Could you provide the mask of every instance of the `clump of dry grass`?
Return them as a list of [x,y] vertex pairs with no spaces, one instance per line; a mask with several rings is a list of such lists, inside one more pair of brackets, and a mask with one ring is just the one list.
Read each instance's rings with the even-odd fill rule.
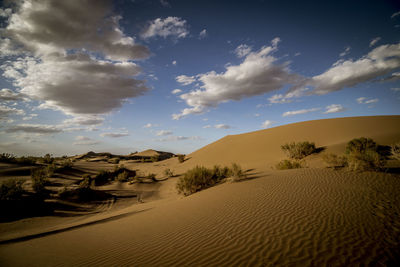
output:
[[287,154],[289,158],[294,159],[301,159],[316,152],[317,152],[317,150],[315,146],[315,143],[306,141],[301,142],[295,143],[296,142],[287,143],[281,146],[281,149]]
[[292,169],[301,168],[303,167],[301,163],[301,162],[294,160],[290,160],[286,159],[281,161],[277,164],[275,165],[276,169],[281,170]]

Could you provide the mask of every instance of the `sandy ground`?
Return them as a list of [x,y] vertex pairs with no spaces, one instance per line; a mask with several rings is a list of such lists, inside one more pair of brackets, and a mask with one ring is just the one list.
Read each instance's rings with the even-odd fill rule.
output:
[[[320,155],[313,155],[306,161],[310,168],[284,171],[277,171],[270,168],[284,156],[279,146],[286,142],[307,140],[316,142],[316,146],[325,147],[325,152],[341,153],[347,140],[358,137],[371,137],[379,143],[387,145],[400,140],[400,116],[384,116],[325,120],[300,123],[234,136],[228,136],[187,156],[188,160],[180,164],[176,158],[153,163],[125,162],[125,166],[146,173],[156,173],[158,178],[163,178],[163,171],[168,167],[177,175],[198,164],[209,166],[237,162],[248,170],[249,179],[238,183],[225,183],[187,197],[177,195],[175,189],[176,177],[150,185],[135,185],[141,188],[131,188],[124,184],[122,189],[143,192],[144,203],[125,203],[117,208],[116,205],[94,214],[52,222],[43,217],[41,221],[25,221],[32,227],[21,228],[21,221],[7,224],[0,224],[0,263],[5,266],[111,266],[319,266],[346,266],[365,265],[382,266],[400,263],[400,175],[395,174],[367,172],[359,173],[344,170],[336,171],[324,168]],[[110,185],[103,190],[117,190],[116,185]]]

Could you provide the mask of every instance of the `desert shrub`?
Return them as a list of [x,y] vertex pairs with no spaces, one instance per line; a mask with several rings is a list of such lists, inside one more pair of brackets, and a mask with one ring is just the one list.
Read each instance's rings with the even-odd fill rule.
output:
[[174,175],[173,171],[168,168],[164,170],[164,174],[168,177],[173,177]]
[[302,168],[302,164],[298,161],[292,160],[288,160],[286,159],[281,161],[276,165],[276,169],[281,170],[291,169]]
[[22,199],[21,198],[24,191],[21,185],[25,182],[23,180],[15,179],[8,179],[1,183],[0,188],[0,200],[3,201],[9,201]]
[[114,164],[119,164],[120,160],[120,158],[116,157],[118,158],[112,158],[108,160],[109,163]]
[[384,157],[377,152],[372,150],[365,150],[367,151],[361,153],[359,152],[352,152],[347,155],[347,161],[348,167],[350,170],[357,171],[377,171],[382,170],[385,164],[385,160]]
[[246,178],[246,175],[242,169],[241,166],[233,162],[230,171],[229,176],[232,176],[234,179],[234,181],[244,179],[242,178]]
[[316,152],[317,150],[315,146],[315,143],[306,141],[302,142],[294,143],[296,142],[287,143],[281,146],[281,149],[287,154],[289,158],[296,159],[301,159]]
[[43,162],[44,163],[49,164],[53,163],[54,159],[51,154],[47,154],[42,158]]
[[400,160],[400,142],[398,142],[392,145],[391,146],[391,153],[394,158],[398,160]]
[[150,158],[151,162],[158,162],[160,159],[158,155],[155,155]]
[[92,181],[92,179],[90,175],[89,174],[85,174],[82,176],[82,180],[79,184],[79,188],[82,189],[90,189]]
[[357,138],[353,139],[347,143],[345,152],[346,154],[357,153],[364,153],[367,151],[376,151],[378,150],[378,146],[375,141],[374,141],[370,138],[360,137],[362,138]]
[[61,161],[59,166],[58,169],[71,169],[73,166],[73,162],[71,160],[67,159],[66,159],[62,161]]
[[7,153],[3,153],[1,154],[0,155],[0,162],[8,163],[12,163],[15,162],[16,157],[14,155]]
[[53,176],[54,172],[58,169],[54,163],[48,165],[43,169],[45,176],[49,178]]
[[376,171],[380,170],[384,167],[386,159],[386,153],[384,149],[379,149],[383,146],[378,146],[374,140],[367,138],[362,137],[360,138],[356,138],[352,140],[347,143],[345,152],[349,169],[355,171]]
[[201,190],[212,186],[220,182],[229,177],[233,177],[237,179],[245,177],[245,175],[240,166],[236,164],[232,164],[232,168],[225,167],[221,167],[216,165],[211,169],[206,168],[202,166],[197,166],[189,170],[181,177],[179,179],[176,186],[179,194],[180,193],[185,195],[189,195]]
[[45,170],[43,169],[32,169],[31,172],[32,187],[35,192],[40,195],[46,194],[45,193],[46,191],[45,186],[48,180],[47,179],[47,175]]
[[116,179],[117,181],[122,182],[127,181],[128,177],[128,172],[124,171],[120,173],[116,176]]
[[23,157],[15,158],[15,163],[23,165],[35,165],[36,163],[36,158],[29,156],[28,157],[22,156]]
[[329,167],[336,169],[341,168],[347,166],[347,158],[344,156],[339,156],[335,154],[329,153],[330,154],[325,154],[321,157],[328,166]]
[[185,155],[183,154],[178,154],[177,157],[179,162],[182,163],[185,161]]
[[106,183],[110,180],[111,180],[112,174],[111,176],[111,172],[104,170],[100,170],[98,174],[94,177],[94,183],[96,186],[105,184]]

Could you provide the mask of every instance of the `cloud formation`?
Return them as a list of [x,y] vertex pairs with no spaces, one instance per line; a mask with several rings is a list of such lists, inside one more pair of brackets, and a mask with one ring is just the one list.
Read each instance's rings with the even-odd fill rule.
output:
[[172,131],[168,130],[161,130],[157,132],[156,135],[157,136],[163,136],[172,135],[173,133]]
[[339,56],[342,57],[347,56],[345,55],[349,54],[351,47],[349,46],[348,45],[342,53],[341,52]]
[[129,133],[127,132],[111,132],[107,133],[104,133],[100,134],[101,137],[105,137],[116,138],[122,137],[129,136]]
[[147,26],[144,30],[141,35],[142,38],[145,39],[160,37],[165,38],[170,37],[178,39],[180,38],[184,38],[189,35],[188,25],[187,25],[186,21],[181,18],[177,17],[168,17],[164,19],[158,18],[149,22]]
[[78,116],[80,117],[75,117],[71,119],[64,120],[64,124],[67,125],[99,125],[103,123],[104,122],[104,118],[97,116]]
[[155,141],[166,142],[182,141],[187,140],[202,140],[202,138],[198,136],[193,136],[189,137],[185,136],[168,136],[168,137],[160,139],[158,139]]
[[0,100],[5,101],[19,101],[24,99],[24,97],[21,93],[17,93],[9,89],[5,88],[0,90]]
[[[20,92],[33,99],[44,102],[40,107],[56,109],[70,115],[89,114],[104,114],[120,107],[126,99],[139,96],[148,90],[143,81],[132,78],[140,73],[140,67],[131,61],[145,58],[149,56],[149,51],[147,47],[135,43],[134,38],[125,35],[118,24],[122,17],[112,14],[112,4],[111,0],[87,1],[58,1],[54,0],[32,1],[23,0],[19,2],[15,13],[10,16],[8,25],[4,30],[4,37],[2,43],[12,42],[8,45],[13,45],[22,49],[17,60],[9,61],[2,65],[3,76],[13,80],[13,84]],[[6,51],[2,51],[2,56],[9,56]]]
[[345,111],[345,109],[342,105],[338,104],[331,104],[333,105],[329,105],[325,108],[327,109],[323,112],[324,114],[335,113]]
[[207,31],[208,30],[204,29],[199,33],[199,39],[204,39],[207,35]]
[[319,108],[313,108],[309,109],[304,109],[292,111],[288,111],[283,113],[282,115],[283,117],[297,115],[304,114],[317,111],[321,109]]
[[0,120],[2,120],[6,118],[10,115],[21,115],[21,116],[25,115],[25,112],[23,110],[15,108],[10,107],[3,105],[0,104]]
[[173,94],[178,94],[182,92],[182,90],[180,89],[175,89],[170,92]]
[[245,44],[243,44],[239,45],[235,50],[235,53],[237,57],[241,58],[248,55],[252,50],[253,49],[249,46]]
[[187,85],[191,84],[196,81],[196,77],[194,76],[193,76],[180,75],[176,77],[176,80],[177,82],[182,84],[183,85]]
[[355,61],[351,60],[339,61],[334,64],[330,69],[319,75],[313,77],[307,81],[307,85],[314,87],[312,93],[321,95],[340,90],[346,87],[352,87],[360,83],[368,81],[391,72],[399,68],[400,68],[400,43],[398,44],[386,45],[382,45],[374,49],[366,55]]
[[190,114],[200,114],[205,112],[208,108],[217,106],[221,103],[233,100],[237,101],[249,97],[259,95],[279,89],[285,85],[298,83],[302,78],[298,75],[289,73],[288,63],[277,64],[277,59],[271,54],[277,50],[279,38],[275,38],[272,42],[272,46],[264,46],[258,51],[247,54],[242,63],[238,65],[227,66],[225,72],[221,73],[217,73],[213,71],[191,77],[190,84],[196,80],[201,83],[200,89],[197,89],[185,94],[180,95],[180,98],[185,101],[190,108],[185,108],[178,114],[173,114],[173,119],[179,119]]
[[360,104],[372,104],[377,102],[380,100],[377,98],[373,99],[369,99],[366,97],[360,97],[355,100]]
[[377,37],[373,39],[372,39],[369,45],[369,47],[371,47],[375,45],[375,44],[381,40],[381,37]]
[[101,142],[92,139],[88,137],[82,136],[79,136],[75,137],[75,139],[76,141],[72,144],[75,145],[95,145],[100,143]]
[[265,129],[269,127],[273,124],[273,121],[267,120],[263,122],[261,126],[261,128]]
[[233,128],[229,125],[223,124],[218,124],[213,126],[215,127],[213,128],[220,129],[228,129]]
[[53,134],[62,132],[62,128],[53,125],[39,124],[17,124],[19,125],[15,125],[8,127],[5,131],[6,133],[10,133],[21,132],[27,133],[48,134]]

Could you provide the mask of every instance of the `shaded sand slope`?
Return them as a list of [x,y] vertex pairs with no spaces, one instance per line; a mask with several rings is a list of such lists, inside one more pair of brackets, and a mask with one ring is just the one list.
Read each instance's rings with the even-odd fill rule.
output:
[[356,117],[329,119],[303,122],[286,125],[264,130],[236,135],[227,136],[198,150],[187,156],[189,159],[185,164],[192,166],[198,164],[211,166],[215,164],[229,164],[236,161],[245,167],[258,167],[267,164],[272,165],[286,157],[279,147],[284,143],[296,141],[306,141],[315,142],[317,147],[328,147],[327,152],[342,153],[347,142],[354,138],[363,137],[368,137],[372,138],[379,143],[388,145],[396,141],[400,141],[400,116],[376,116],[372,117]]
[[6,266],[27,265],[39,266],[50,265],[73,266],[233,266],[245,265],[250,266],[331,266],[378,265],[399,262],[400,223],[397,219],[400,213],[399,176],[371,173],[358,174],[324,169],[301,169],[260,173],[261,177],[243,182],[217,186],[186,198],[178,199],[126,217],[32,240],[0,246],[0,262]]

